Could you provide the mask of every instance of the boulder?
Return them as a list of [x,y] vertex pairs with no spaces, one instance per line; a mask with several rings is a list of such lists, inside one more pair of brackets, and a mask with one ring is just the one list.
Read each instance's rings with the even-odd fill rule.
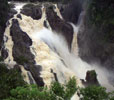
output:
[[37,20],[41,18],[42,14],[41,7],[40,5],[26,4],[28,5],[25,5],[21,11],[21,13],[27,16],[33,17],[32,18]]
[[86,76],[85,80],[87,81],[82,80],[82,82],[85,86],[96,85],[98,86],[99,84],[97,77],[97,75],[95,71],[96,70],[91,70],[89,71],[86,72]]
[[14,14],[17,14],[17,11],[15,9],[11,8],[10,9],[8,15],[8,19],[6,20],[8,20],[14,16]]
[[2,46],[1,53],[1,57],[2,55],[3,59],[6,59],[8,57],[8,53],[6,49],[3,47]]
[[18,18],[22,20],[22,18],[21,14],[18,14],[17,17]]

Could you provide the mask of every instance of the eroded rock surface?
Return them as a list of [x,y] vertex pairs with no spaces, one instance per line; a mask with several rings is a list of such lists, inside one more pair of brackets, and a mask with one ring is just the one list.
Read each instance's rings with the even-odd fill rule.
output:
[[39,86],[44,86],[44,84],[42,78],[40,76],[41,66],[37,66],[35,65],[34,56],[30,51],[30,47],[28,47],[32,45],[32,41],[26,33],[22,31],[20,27],[19,26],[18,20],[17,19],[13,19],[12,21],[12,25],[10,31],[12,37],[13,43],[14,41],[13,52],[13,56],[15,61],[19,64],[21,64],[28,67],[29,72],[30,71],[36,82]]
[[68,23],[63,20],[58,16],[57,15],[55,11],[54,13],[54,10],[52,8],[48,7],[46,11],[47,16],[47,20],[48,20],[50,25],[52,29],[52,30],[57,32],[57,34],[63,35],[67,41],[69,47],[71,50],[71,45],[73,37],[73,27]]
[[85,0],[72,0],[71,2],[67,4],[62,4],[64,5],[60,4],[58,6],[63,17],[67,22],[71,22],[75,24],[77,24],[81,13],[83,9],[83,1]]
[[22,10],[21,9],[21,13],[27,16],[33,17],[32,18],[37,20],[41,18],[42,14],[41,7],[43,6],[39,5],[29,4],[25,6],[24,6]]

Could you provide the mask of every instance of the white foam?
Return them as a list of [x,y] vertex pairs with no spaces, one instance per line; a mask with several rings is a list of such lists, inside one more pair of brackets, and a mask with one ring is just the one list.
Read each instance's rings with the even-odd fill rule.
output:
[[17,2],[13,3],[15,4],[15,8],[14,8],[19,14],[21,10],[24,5],[28,3]]

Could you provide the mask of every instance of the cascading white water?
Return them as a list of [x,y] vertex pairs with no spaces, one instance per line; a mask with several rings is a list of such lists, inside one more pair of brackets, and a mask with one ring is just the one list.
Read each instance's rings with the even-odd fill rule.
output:
[[[35,59],[37,66],[38,64],[42,66],[42,69],[41,76],[43,79],[46,85],[50,85],[50,84],[53,80],[54,77],[52,73],[50,73],[50,70],[53,69],[53,71],[57,73],[57,75],[59,82],[63,83],[67,81],[70,77],[75,76],[75,74],[71,71],[64,65],[62,61],[64,61],[64,58],[61,57],[56,53],[60,52],[60,55],[63,51],[61,52],[59,51],[58,51],[59,49],[58,48],[57,52],[51,51],[53,50],[53,46],[55,45],[55,48],[57,44],[58,47],[59,45],[58,41],[64,42],[66,40],[61,40],[64,38],[59,37],[53,32],[51,31],[51,27],[48,28],[50,29],[46,29],[43,24],[46,19],[45,10],[44,6],[43,8],[42,6],[42,18],[38,20],[34,20],[30,17],[26,16],[22,14],[21,13],[22,19],[23,20],[18,19],[19,23],[20,26],[22,30],[28,34],[32,40],[33,44],[31,47],[31,52],[35,55]],[[79,82],[79,79],[77,79],[79,84],[80,83],[81,85],[81,82]],[[53,41],[53,37],[54,38],[56,42]],[[52,48],[48,48],[50,47],[52,46]],[[59,47],[61,49],[63,48]],[[54,44],[52,43],[56,43]]]
[[[6,28],[4,34],[4,46],[8,53],[8,57],[4,60],[5,64],[7,64],[9,69],[13,68],[15,64],[16,65],[17,64],[14,60],[12,52],[14,43],[13,44],[12,38],[10,34],[10,29],[12,25],[12,19],[15,18],[16,19],[17,18],[17,14],[20,13],[20,9],[27,3],[20,3],[22,4],[18,3],[15,3],[16,6],[15,9],[17,12],[18,13],[14,15],[14,17],[9,20],[9,24]],[[21,69],[22,73],[23,78],[24,76],[24,81],[26,81],[29,85],[30,83],[30,81],[28,77],[28,73],[31,77],[31,73],[28,71],[26,71],[22,65],[19,65]],[[34,78],[33,81],[35,84]]]
[[[68,46],[64,38],[65,37],[63,37],[59,35],[56,34],[58,33],[53,33],[50,31],[46,29],[44,29],[36,35],[35,34],[35,38],[36,38],[40,39],[39,38],[45,42],[53,51],[57,52],[58,55],[59,53],[59,55],[64,62],[67,68],[73,72],[74,72],[76,76],[80,79],[85,79],[86,75],[86,72],[89,70],[95,70],[98,75],[98,79],[101,85],[107,87],[108,90],[112,90],[114,89],[112,85],[110,85],[110,83],[108,81],[108,72],[106,75],[106,70],[102,68],[100,68],[100,66],[96,64],[90,64],[92,65],[85,63],[87,62],[82,61],[79,56],[76,56],[68,50]],[[75,45],[77,46],[77,44],[72,44]],[[72,42],[75,43],[77,42]],[[62,71],[62,68],[61,69]]]
[[[78,27],[77,27],[72,24],[71,25],[73,26],[74,32],[72,44],[72,48],[71,52],[69,51],[68,46],[64,37],[60,35],[59,35],[55,32],[53,32],[47,20],[48,26],[48,29],[44,27],[44,24],[43,24],[46,19],[46,16],[45,7],[42,7],[42,15],[41,19],[37,20],[35,20],[32,18],[28,16],[21,14],[22,18],[22,20],[16,17],[16,15],[13,17],[19,21],[19,24],[22,30],[23,31],[27,33],[30,38],[31,38],[33,43],[31,47],[30,48],[32,53],[35,57],[36,65],[40,65],[42,66],[41,77],[42,77],[45,84],[46,85],[48,86],[54,79],[54,75],[51,73],[50,72],[51,68],[57,75],[57,77],[60,83],[65,83],[70,77],[75,76],[77,80],[77,85],[82,87],[83,86],[80,80],[81,79],[85,79],[86,73],[89,70],[95,69],[98,75],[98,79],[101,85],[105,86],[110,89],[109,90],[113,89],[113,86],[110,85],[108,81],[107,75],[104,73],[106,72],[105,69],[101,69],[97,64],[94,64],[90,65],[83,61],[82,61],[78,55],[78,51],[77,38]],[[8,41],[6,42],[5,43],[5,47],[8,51],[9,56],[8,57],[5,61],[6,61],[8,65],[9,62],[14,62],[13,58],[12,53],[13,42],[11,37],[10,34],[11,20],[10,21],[10,25],[6,28],[5,35],[6,36],[8,37]],[[29,79],[27,73],[27,72],[22,66],[21,68],[23,76],[27,76],[23,79],[29,83]],[[19,2],[15,9],[18,11],[19,14],[21,8],[24,4],[21,3],[20,5]],[[62,19],[62,17],[57,7],[57,5],[55,11],[56,13],[57,11],[57,15]],[[75,95],[72,100],[77,100],[79,99],[77,95]]]

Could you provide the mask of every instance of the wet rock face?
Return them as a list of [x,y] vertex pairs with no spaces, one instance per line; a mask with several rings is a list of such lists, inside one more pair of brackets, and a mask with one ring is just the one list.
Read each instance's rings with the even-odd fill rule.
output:
[[[83,22],[82,22],[80,30],[78,36],[79,54],[82,59],[90,63],[96,62],[100,64],[109,70],[113,72],[114,72],[114,39],[114,33],[113,28],[114,30],[114,24],[112,18],[113,20],[114,11],[113,6],[114,8],[114,4],[112,0],[110,1],[103,1],[101,0],[99,3],[99,0],[92,0],[89,4],[87,13],[84,16]],[[95,9],[94,11],[92,10]],[[109,7],[110,5],[110,9]]]
[[21,13],[27,16],[33,17],[32,18],[37,20],[41,18],[42,15],[41,6],[39,5],[27,4],[29,5],[25,5],[21,11]]
[[32,54],[31,54],[29,46],[33,45],[32,44],[32,41],[27,34],[20,29],[18,22],[16,19],[13,19],[12,25],[10,31],[12,38],[12,39],[14,42],[13,52],[13,56],[15,59],[19,57],[24,55],[25,59],[26,58],[30,61],[32,62],[30,63],[36,63],[33,61],[34,57]]
[[47,16],[47,19],[52,29],[52,30],[57,32],[57,34],[62,34],[65,38],[68,44],[70,50],[71,46],[71,45],[73,37],[73,30],[72,26],[64,21],[65,20],[60,19],[59,15],[58,17],[57,15],[52,8],[47,8],[46,12]]
[[11,8],[15,8],[15,4],[13,3],[9,3],[9,7]]
[[[107,72],[110,72],[110,76],[114,75],[114,37],[114,30],[113,32],[114,26],[113,20],[114,11],[113,6],[114,8],[114,4],[112,0],[110,1],[105,1],[93,0],[90,2],[88,2],[87,10],[88,9],[84,15],[84,18],[81,24],[80,29],[78,34],[78,38],[79,54],[81,58],[89,63],[96,63],[101,65],[101,67],[103,67],[107,69]],[[113,77],[109,77],[108,79],[112,84],[114,83],[114,79]],[[110,9],[109,7],[110,5]],[[113,26],[113,29],[112,28]]]
[[22,18],[21,14],[18,14],[17,17],[18,18],[22,20]]
[[34,59],[34,55],[31,53],[30,49],[29,45],[30,46],[32,45],[32,41],[26,33],[22,31],[20,27],[19,28],[19,24],[17,20],[18,19],[13,19],[12,21],[12,25],[10,31],[10,33],[12,37],[13,43],[14,41],[13,52],[13,56],[15,61],[19,64],[26,66],[31,73],[34,79],[39,86],[44,86],[44,83],[41,77],[40,76],[41,66],[36,66],[35,63]]
[[2,48],[1,53],[1,57],[2,55],[3,59],[6,59],[8,57],[8,53],[6,49],[4,48]]
[[5,0],[2,1],[2,0],[0,2],[0,51],[3,44],[3,35],[5,30],[6,24],[5,24],[7,21],[9,9],[8,4]]
[[5,29],[5,27],[4,29],[1,25],[0,28],[0,50],[1,50],[3,39],[3,33]]
[[[78,40],[79,52],[79,56],[85,61],[89,63],[96,63],[101,65],[101,67],[103,67],[107,69],[109,71],[114,75],[114,45],[113,43],[105,42],[102,41],[104,36],[103,33],[104,35],[104,31],[102,34],[102,31],[95,31],[99,29],[97,29],[91,25],[92,26],[88,26],[88,23],[86,18],[85,17],[83,24],[83,26],[82,26],[78,35]],[[114,83],[114,79],[113,77],[109,77],[109,81],[113,83]]]
[[[12,8],[14,7],[9,6],[11,7],[7,9],[9,9],[7,13],[6,11],[7,15],[7,16],[5,20],[6,20],[4,24],[5,25],[0,25],[0,51],[3,45],[3,37],[5,30],[5,29],[8,25],[9,23],[7,21],[14,16],[15,13],[16,15],[17,11]],[[3,58],[6,58],[7,56],[6,49],[5,52],[3,48],[2,50],[2,54]],[[2,9],[1,10],[2,12]],[[2,16],[3,16],[3,15],[2,14]],[[4,17],[5,17],[5,16],[4,15]],[[1,20],[2,20],[2,19],[1,18]]]
[[[3,35],[4,35],[5,29],[8,26],[9,23],[7,21],[14,16],[14,14],[16,14],[18,12],[11,7],[11,8],[9,8],[9,12],[7,12],[8,14],[7,14],[6,20],[3,26],[3,25],[2,26],[0,25],[0,50],[2,47],[3,46]],[[3,52],[2,54],[3,54],[4,57],[6,58],[6,56],[7,54],[6,54],[6,50],[4,52],[2,48],[2,52]],[[2,19],[1,19],[2,20]],[[6,24],[5,24],[6,23]],[[5,55],[4,55],[5,54]]]
[[33,65],[35,66],[31,65],[30,64],[29,69],[34,79],[39,86],[44,86],[44,84],[43,80],[40,76],[40,72],[42,69],[43,68],[39,65]]
[[82,10],[83,0],[72,0],[72,2],[68,3],[70,4],[64,5],[59,6],[61,13],[63,17],[67,22],[71,22],[75,24],[77,24],[80,14]]
[[14,16],[14,14],[18,13],[17,12],[15,9],[11,8],[10,9],[10,10],[8,14],[8,20]]

